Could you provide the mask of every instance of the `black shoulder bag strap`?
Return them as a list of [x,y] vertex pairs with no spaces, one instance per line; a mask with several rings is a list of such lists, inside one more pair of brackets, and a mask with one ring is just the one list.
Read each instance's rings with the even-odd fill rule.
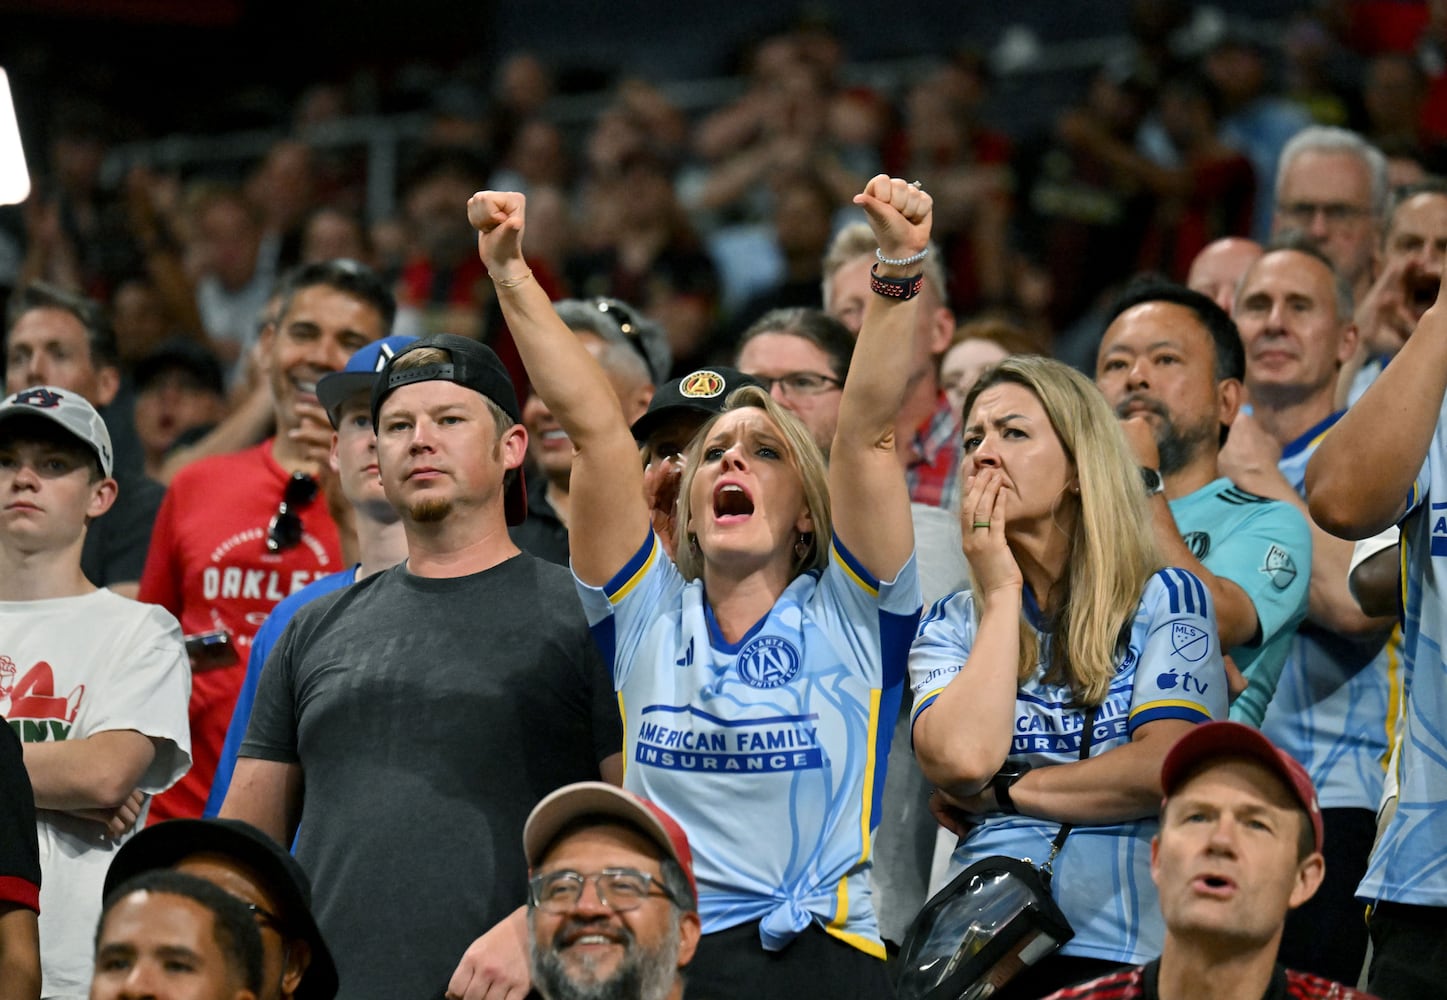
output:
[[[1073,827],[1072,823],[1063,823],[1057,835],[1052,842],[1050,853],[1046,861],[1040,868],[1041,875],[1048,888],[1053,875],[1053,864],[1057,856]],[[1090,706],[1085,710],[1080,747],[1079,759],[1084,760],[1088,757],[1093,741],[1093,731],[1097,710],[1097,706]]]

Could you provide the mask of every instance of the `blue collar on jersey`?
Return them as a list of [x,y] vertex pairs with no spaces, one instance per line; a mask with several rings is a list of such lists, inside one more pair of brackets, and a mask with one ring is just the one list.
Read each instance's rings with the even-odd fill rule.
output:
[[1337,422],[1344,415],[1345,410],[1333,413],[1295,439],[1283,448],[1282,459],[1290,458],[1311,445]]

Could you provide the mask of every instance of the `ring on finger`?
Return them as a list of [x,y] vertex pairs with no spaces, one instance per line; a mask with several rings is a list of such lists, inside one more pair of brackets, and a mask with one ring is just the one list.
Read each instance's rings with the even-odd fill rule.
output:
[[991,522],[988,520],[975,520],[973,523],[973,529],[988,528],[991,526]]

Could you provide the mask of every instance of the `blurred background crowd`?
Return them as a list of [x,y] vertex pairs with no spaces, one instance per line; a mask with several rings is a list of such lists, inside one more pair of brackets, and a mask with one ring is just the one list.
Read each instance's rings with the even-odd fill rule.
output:
[[946,255],[949,299],[959,320],[999,314],[1068,361],[1087,362],[1102,325],[1097,312],[1128,276],[1146,269],[1181,280],[1196,251],[1220,235],[1266,235],[1277,154],[1291,134],[1310,122],[1352,127],[1389,155],[1394,185],[1442,170],[1447,127],[1447,3],[1400,0],[1273,0],[1201,6],[1170,0],[1106,4],[918,5],[896,17],[852,1],[793,8],[752,2],[688,13],[644,0],[581,11],[562,3],[451,5],[309,4],[299,11],[267,3],[5,3],[0,63],[9,73],[36,193],[22,206],[0,209],[0,297],[36,278],[86,293],[109,307],[127,365],[177,334],[210,348],[238,392],[274,277],[296,263],[348,255],[372,264],[397,288],[400,332],[452,331],[486,338],[511,356],[460,205],[478,188],[519,189],[529,194],[529,257],[554,297],[612,295],[639,306],[669,332],[676,372],[732,355],[736,335],[770,307],[819,304],[820,263],[832,231],[865,179],[879,171],[921,180],[936,198],[936,236]]

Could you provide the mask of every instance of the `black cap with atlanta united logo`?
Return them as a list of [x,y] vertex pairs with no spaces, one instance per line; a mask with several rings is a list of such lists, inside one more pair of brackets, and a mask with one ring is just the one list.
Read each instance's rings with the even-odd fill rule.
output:
[[647,410],[630,428],[636,441],[644,443],[652,431],[668,417],[676,413],[698,413],[706,418],[724,412],[728,398],[736,389],[746,386],[764,387],[758,380],[733,368],[721,366],[714,366],[696,370],[678,379],[668,381],[658,386]]
[[54,386],[37,386],[17,392],[0,403],[0,423],[22,418],[38,418],[53,421],[95,453],[104,476],[111,477],[113,470],[113,454],[110,436],[103,420],[90,403],[77,393]]

